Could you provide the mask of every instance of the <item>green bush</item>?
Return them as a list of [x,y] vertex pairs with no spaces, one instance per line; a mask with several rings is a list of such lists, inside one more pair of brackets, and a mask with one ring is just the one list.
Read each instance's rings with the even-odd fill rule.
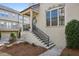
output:
[[10,39],[9,42],[12,43],[16,41],[16,33],[12,32],[10,35]]
[[67,48],[79,48],[79,21],[78,21],[74,19],[68,23],[65,29],[66,38],[67,42]]

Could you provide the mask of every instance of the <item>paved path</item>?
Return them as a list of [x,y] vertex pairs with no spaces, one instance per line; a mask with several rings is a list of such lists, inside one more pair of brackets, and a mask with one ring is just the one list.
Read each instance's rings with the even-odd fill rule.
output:
[[0,52],[0,56],[12,56],[10,54],[6,53]]
[[63,49],[64,48],[59,48],[55,47],[39,55],[40,56],[60,56],[61,52]]

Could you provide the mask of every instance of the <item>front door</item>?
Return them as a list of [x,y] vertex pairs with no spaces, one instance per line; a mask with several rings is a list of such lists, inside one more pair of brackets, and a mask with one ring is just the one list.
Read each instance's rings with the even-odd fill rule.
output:
[[36,25],[37,21],[35,16],[32,21],[32,29],[33,31],[36,27]]

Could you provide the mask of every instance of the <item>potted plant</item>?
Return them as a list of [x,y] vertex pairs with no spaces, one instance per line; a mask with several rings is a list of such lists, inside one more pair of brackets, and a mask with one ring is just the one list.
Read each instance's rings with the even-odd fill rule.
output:
[[12,32],[10,35],[10,39],[9,42],[12,43],[16,41],[16,33]]

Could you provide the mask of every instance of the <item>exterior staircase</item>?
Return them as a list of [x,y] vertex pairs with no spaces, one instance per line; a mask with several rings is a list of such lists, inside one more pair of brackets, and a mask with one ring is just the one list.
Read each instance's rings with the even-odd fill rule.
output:
[[50,46],[47,46],[47,43],[44,43],[40,38],[36,36],[37,35],[32,32],[28,31],[23,31],[21,39],[17,39],[19,40],[29,42],[30,44],[34,44],[38,46],[40,46],[48,49],[49,48],[50,48],[54,47],[54,43],[53,45],[52,41],[50,41]]
[[50,39],[48,35],[41,30],[35,26],[33,24],[33,31],[32,29],[33,34],[37,39],[38,40],[47,48],[49,49],[55,46],[55,45]]
[[36,34],[33,33],[33,37],[34,35],[36,39],[37,37],[37,39],[42,45],[40,46],[46,47],[44,48],[50,49],[56,45],[51,41],[50,40],[48,44],[48,40],[44,40],[39,38]]

